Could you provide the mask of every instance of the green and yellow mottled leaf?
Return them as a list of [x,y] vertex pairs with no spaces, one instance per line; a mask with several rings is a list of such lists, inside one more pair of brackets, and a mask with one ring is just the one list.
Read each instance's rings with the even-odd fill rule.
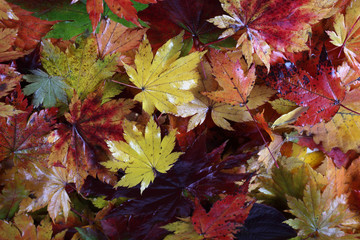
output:
[[49,75],[61,77],[65,83],[72,87],[66,90],[69,99],[71,99],[74,90],[78,93],[81,99],[85,99],[87,95],[95,90],[103,80],[110,78],[114,74],[117,67],[117,54],[109,55],[105,56],[103,60],[97,59],[97,47],[92,38],[88,38],[81,41],[78,47],[71,45],[64,53],[57,47],[46,41],[43,42],[42,61],[43,66]]

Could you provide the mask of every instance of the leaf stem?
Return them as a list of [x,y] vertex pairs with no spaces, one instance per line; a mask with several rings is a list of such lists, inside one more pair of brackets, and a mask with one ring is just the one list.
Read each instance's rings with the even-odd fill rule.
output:
[[342,104],[340,104],[340,106],[351,112],[356,113],[354,114],[360,115],[360,113],[347,107]]
[[132,85],[126,84],[122,82],[117,81],[112,79],[111,81],[119,84],[122,85],[132,88],[139,89],[139,88]]
[[232,36],[233,35],[229,35],[223,38],[221,38],[217,40],[204,44],[202,47],[205,48],[209,46],[223,41]]

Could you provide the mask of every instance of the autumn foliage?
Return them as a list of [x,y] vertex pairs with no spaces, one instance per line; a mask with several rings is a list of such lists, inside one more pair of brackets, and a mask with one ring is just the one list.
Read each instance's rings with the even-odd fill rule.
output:
[[360,12],[360,0],[136,0],[53,0],[45,1],[23,0],[0,0],[0,240],[17,239],[142,239],[188,240],[197,239],[255,239],[260,240],[299,239],[360,239],[360,233]]

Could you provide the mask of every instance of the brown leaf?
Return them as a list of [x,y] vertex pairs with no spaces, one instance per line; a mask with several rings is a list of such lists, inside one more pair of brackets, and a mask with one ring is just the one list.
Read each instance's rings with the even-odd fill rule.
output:
[[102,19],[99,32],[96,36],[97,43],[99,56],[103,59],[106,55],[110,55],[115,53],[119,53],[124,54],[124,53],[137,47],[142,39],[147,29],[142,29],[128,28],[119,23],[113,21],[109,19],[103,21]]

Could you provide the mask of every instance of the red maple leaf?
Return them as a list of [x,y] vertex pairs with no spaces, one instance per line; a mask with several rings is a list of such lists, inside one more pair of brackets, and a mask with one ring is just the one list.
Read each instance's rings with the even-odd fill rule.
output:
[[[133,7],[133,3],[129,0],[104,0],[107,4],[111,11],[121,18],[125,18],[125,20],[130,21],[134,23],[138,26],[140,27],[140,23],[139,23],[136,9]],[[100,20],[101,15],[103,12],[103,0],[88,0],[86,5],[90,20],[91,20],[93,31],[95,31],[98,23]],[[136,1],[145,4],[151,3],[155,3],[158,1],[156,0],[138,0]],[[72,2],[76,2],[78,1],[74,1]]]
[[55,123],[55,118],[58,110],[55,108],[46,109],[32,114],[33,107],[28,105],[27,99],[26,99],[21,91],[20,85],[18,85],[15,91],[11,94],[10,98],[6,98],[6,103],[13,105],[18,110],[24,111],[23,112],[7,118],[3,117],[0,118],[0,161],[5,161],[7,166],[18,165],[26,165],[32,161],[41,161],[47,159],[50,152],[51,145],[47,140],[47,136],[52,129]]
[[121,99],[119,100],[113,100],[101,105],[102,100],[99,92],[90,93],[83,103],[75,93],[69,108],[69,112],[65,114],[66,123],[57,124],[57,134],[59,137],[53,147],[53,151],[50,156],[50,163],[60,163],[68,168],[77,169],[82,172],[94,168],[99,168],[98,162],[105,159],[108,152],[108,148],[105,140],[114,140],[116,141],[123,140],[123,133],[122,122],[124,118],[130,111],[133,106],[133,101]]
[[337,112],[341,106],[344,107],[341,103],[345,96],[345,88],[341,85],[341,81],[328,57],[326,50],[323,48],[318,60],[317,70],[315,74],[311,75],[306,71],[302,69],[298,69],[293,63],[289,62],[275,66],[268,76],[264,76],[265,72],[260,73],[269,85],[276,89],[283,98],[293,101],[300,106],[309,107],[298,119],[294,125],[313,125],[322,121],[329,121]]
[[[247,202],[247,197],[246,195],[247,191],[238,193],[237,195],[230,195],[226,196],[223,200],[217,201],[212,207],[208,213],[206,211],[201,205],[199,200],[195,198],[195,210],[192,217],[192,221],[196,232],[208,239],[231,240],[235,238],[233,234],[239,231],[238,227],[242,226],[248,215],[253,203]],[[247,189],[247,184],[245,184],[241,187]]]

